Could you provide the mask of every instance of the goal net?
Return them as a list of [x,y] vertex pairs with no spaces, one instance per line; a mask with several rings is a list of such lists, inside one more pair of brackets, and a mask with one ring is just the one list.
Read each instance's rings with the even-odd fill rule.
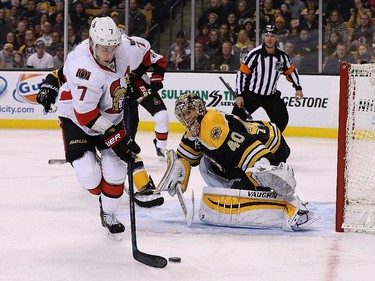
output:
[[336,231],[343,231],[375,233],[375,64],[352,64],[342,63],[340,73],[340,96],[338,152],[337,191],[336,216]]

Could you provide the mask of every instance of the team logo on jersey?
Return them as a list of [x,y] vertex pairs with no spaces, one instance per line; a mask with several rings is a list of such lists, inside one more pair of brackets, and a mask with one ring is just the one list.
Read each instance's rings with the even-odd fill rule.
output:
[[215,127],[211,130],[210,135],[213,140],[218,140],[220,137],[222,133],[222,129],[219,127]]
[[80,68],[77,70],[76,77],[78,77],[80,79],[85,80],[89,80],[90,76],[91,76],[91,72],[83,68],[84,69]]
[[112,108],[111,108],[105,111],[108,113],[121,113],[124,107],[124,105],[126,90],[121,84],[119,79],[115,81],[110,85],[110,94],[112,98]]
[[153,98],[153,104],[156,105],[160,105],[161,103],[161,101],[157,98]]
[[282,62],[276,62],[275,65],[275,70],[281,72],[283,68],[283,66]]

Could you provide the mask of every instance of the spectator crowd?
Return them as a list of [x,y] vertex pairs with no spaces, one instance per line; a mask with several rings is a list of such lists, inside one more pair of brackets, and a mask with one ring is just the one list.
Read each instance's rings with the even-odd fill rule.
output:
[[[275,26],[279,37],[278,46],[286,52],[301,73],[318,73],[319,65],[323,65],[323,73],[338,74],[340,62],[344,60],[351,63],[375,63],[374,53],[375,47],[375,0],[323,0],[323,7],[318,7],[318,0],[260,0],[260,12],[256,14],[256,0],[208,0],[208,6],[198,17],[196,35],[194,39],[194,69],[200,71],[236,71],[246,54],[256,46],[256,19],[258,14],[260,30],[270,24]],[[59,68],[63,63],[64,53],[64,2],[60,0],[5,0],[0,3],[0,69],[30,68],[39,69]],[[114,20],[123,33],[125,29],[124,10],[125,0],[69,0],[69,20],[67,50],[71,51],[75,46],[88,37],[88,29],[93,18],[99,16],[109,16]],[[162,33],[169,14],[169,8],[177,2],[174,0],[156,1],[129,0],[129,36],[139,36],[149,39],[151,26],[158,24]],[[182,29],[176,35],[175,40],[168,50],[160,50],[160,53],[166,53],[168,71],[191,70],[191,46],[188,33]],[[318,15],[321,9],[323,15],[322,46],[323,60],[319,59],[319,24]]]
[[[114,20],[122,32],[124,32],[125,15],[124,17],[125,0],[68,0],[69,13],[68,39],[64,44],[64,0],[2,0],[0,4],[0,69],[32,68],[37,69],[53,69],[61,67],[64,61],[64,46],[66,42],[68,51],[69,52],[82,41],[88,38],[88,31],[92,20],[96,17],[109,16]],[[159,24],[162,29],[169,8],[175,1],[171,0],[164,1],[150,0],[146,1],[140,0],[129,0],[129,35],[143,37],[148,39],[150,28],[155,24]]]

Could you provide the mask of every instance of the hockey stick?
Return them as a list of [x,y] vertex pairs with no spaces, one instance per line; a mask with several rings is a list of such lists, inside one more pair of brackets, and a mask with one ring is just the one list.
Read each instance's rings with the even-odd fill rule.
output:
[[[233,97],[236,97],[236,95],[234,91],[231,87],[228,82],[225,81],[222,77],[223,76],[219,76],[219,78],[221,81],[225,86]],[[251,115],[245,107],[242,107],[242,108],[246,115],[247,120],[252,121],[253,119]]]
[[[48,162],[49,165],[59,165],[69,163],[65,160],[67,159],[49,159]],[[99,151],[96,151],[95,156],[96,159],[99,164],[101,164],[101,157],[98,152]]]
[[133,173],[132,175],[134,159],[131,159],[128,164],[128,173],[130,205],[130,212],[131,232],[132,246],[133,258],[139,262],[152,267],[159,268],[164,268],[167,264],[167,260],[163,257],[155,255],[148,254],[140,251],[137,246],[136,231],[135,205],[134,200]]
[[65,164],[67,163],[66,159],[49,159],[48,162],[48,164],[53,165],[57,164],[58,165]]
[[[152,267],[159,268],[163,268],[167,265],[167,261],[164,257],[145,253],[139,250],[137,245],[136,230],[136,224],[135,207],[134,196],[133,173],[134,158],[131,158],[128,163],[128,171],[127,169],[129,188],[129,196],[130,214],[131,232],[132,248],[133,258],[139,262]],[[130,125],[129,104],[129,97],[127,97],[125,103],[125,107],[129,107],[127,108],[125,110],[125,116],[126,120],[125,125],[126,123],[129,127],[126,128],[129,130],[129,134],[131,135],[130,129],[129,123]]]
[[188,210],[185,198],[184,197],[181,188],[181,184],[178,184],[177,188],[176,189],[177,199],[178,197],[179,202],[184,214],[188,227],[190,227],[192,223],[194,216],[194,193],[192,189],[192,199],[191,197],[192,203],[192,210],[190,211]]

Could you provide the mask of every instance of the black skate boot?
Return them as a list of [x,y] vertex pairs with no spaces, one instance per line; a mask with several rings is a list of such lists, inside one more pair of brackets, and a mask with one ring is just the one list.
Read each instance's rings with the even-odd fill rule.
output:
[[114,214],[105,213],[102,207],[101,198],[99,198],[100,206],[100,215],[103,228],[104,227],[106,227],[111,234],[116,234],[121,233],[125,231],[125,228],[123,224],[117,220],[116,215]]
[[153,181],[151,177],[149,177],[150,181],[149,182],[144,189],[140,192],[136,192],[134,195],[134,201],[138,206],[146,208],[150,208],[162,205],[164,202],[164,198],[162,197],[160,192],[154,192],[156,188]]
[[153,142],[155,146],[157,156],[159,156],[159,158],[164,159],[165,159],[165,156],[161,148],[157,147],[157,140],[155,139],[154,138]]

